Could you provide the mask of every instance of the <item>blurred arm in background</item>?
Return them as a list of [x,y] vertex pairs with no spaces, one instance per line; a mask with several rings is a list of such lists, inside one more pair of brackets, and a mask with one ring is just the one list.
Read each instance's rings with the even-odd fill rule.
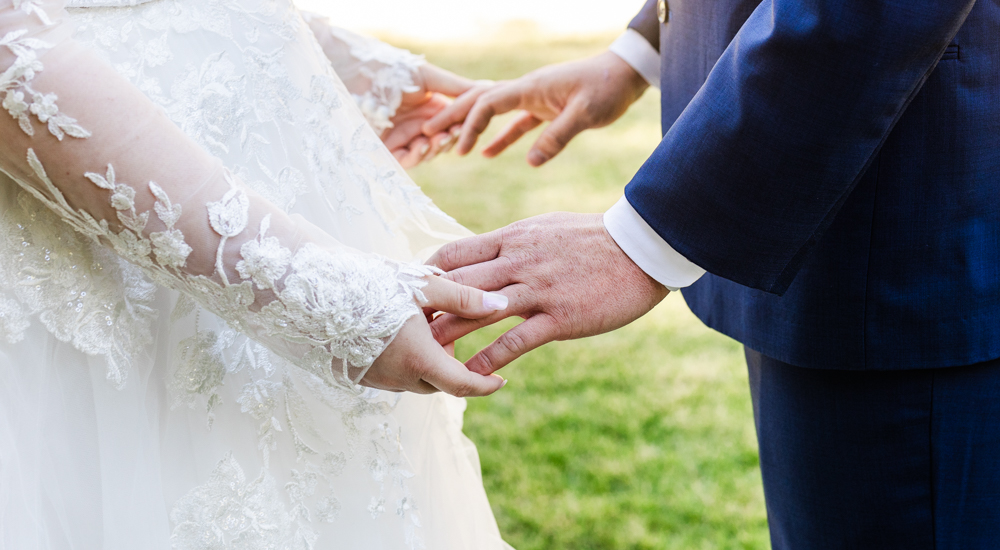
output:
[[422,128],[423,124],[449,106],[454,98],[464,93],[474,86],[474,82],[428,63],[423,58],[370,37],[362,36],[331,25],[326,17],[310,13],[303,13],[305,18],[337,74],[344,82],[367,119],[399,162],[405,168],[413,167],[451,149],[461,126],[445,127],[432,134],[424,135]]

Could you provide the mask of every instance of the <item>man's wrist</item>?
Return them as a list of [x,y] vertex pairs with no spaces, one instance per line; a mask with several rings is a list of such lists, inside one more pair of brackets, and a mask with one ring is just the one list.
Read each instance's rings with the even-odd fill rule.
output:
[[628,29],[609,46],[608,50],[623,60],[651,86],[660,89],[660,58],[659,54],[642,35],[633,29]]
[[609,81],[619,85],[623,91],[627,91],[628,95],[627,101],[631,104],[638,100],[650,86],[643,76],[636,71],[632,66],[625,62],[618,56],[612,52],[606,51],[601,54],[606,72],[605,74],[610,76]]
[[605,227],[612,238],[631,260],[649,276],[672,291],[689,286],[702,277],[707,272],[686,258],[674,249],[647,224],[623,196],[604,216]]

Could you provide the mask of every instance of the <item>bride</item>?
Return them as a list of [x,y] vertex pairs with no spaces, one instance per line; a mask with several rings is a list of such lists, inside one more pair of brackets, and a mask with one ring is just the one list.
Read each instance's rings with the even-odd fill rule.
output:
[[[442,244],[469,233],[440,211],[407,178],[373,129],[385,130],[404,93],[412,90],[420,59],[305,16],[282,0],[0,0],[0,168],[0,549],[502,549],[502,542],[483,490],[475,447],[461,433],[464,401],[438,392],[484,396],[502,387],[502,378],[475,376],[433,342],[421,307],[479,318],[504,305],[494,297],[438,279],[418,262]],[[375,390],[415,390],[428,396]]]

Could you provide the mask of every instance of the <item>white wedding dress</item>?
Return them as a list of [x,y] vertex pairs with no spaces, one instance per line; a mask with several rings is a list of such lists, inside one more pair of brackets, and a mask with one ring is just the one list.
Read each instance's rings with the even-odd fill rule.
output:
[[475,447],[461,433],[464,401],[446,396],[399,395],[362,389],[355,384],[417,307],[425,269],[418,263],[437,247],[468,232],[433,206],[383,148],[371,126],[384,129],[420,58],[333,28],[322,19],[306,17],[285,0],[0,0],[0,418],[0,549],[505,549],[484,493]]

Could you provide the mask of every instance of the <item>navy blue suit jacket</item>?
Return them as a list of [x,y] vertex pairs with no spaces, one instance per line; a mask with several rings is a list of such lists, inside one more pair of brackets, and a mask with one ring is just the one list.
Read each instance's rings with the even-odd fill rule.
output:
[[663,141],[625,189],[630,204],[670,245],[710,273],[683,293],[691,308],[706,324],[773,358],[802,367],[846,369],[905,369],[966,365],[1000,357],[1000,0],[669,0],[669,22],[658,22],[654,0],[649,1],[631,25],[661,51]]

